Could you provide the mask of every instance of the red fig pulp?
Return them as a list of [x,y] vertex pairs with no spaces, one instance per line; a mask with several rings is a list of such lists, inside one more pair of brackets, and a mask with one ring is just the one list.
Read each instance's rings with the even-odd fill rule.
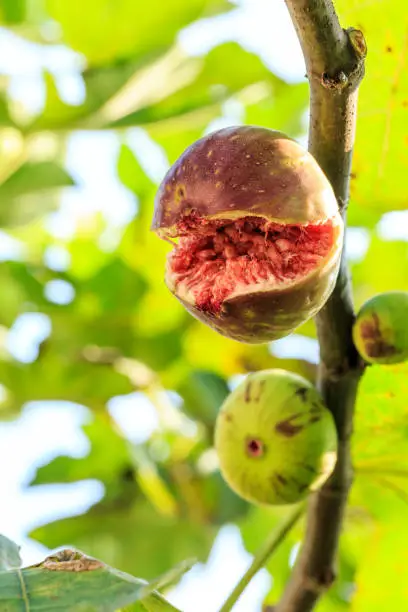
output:
[[192,314],[226,336],[245,342],[266,342],[286,335],[317,312],[322,307],[332,291],[340,259],[343,226],[332,189],[313,157],[293,141],[278,132],[257,127],[239,127],[221,130],[200,140],[189,148],[169,171],[158,192],[153,228],[165,239],[176,238],[178,242],[168,258],[166,281],[169,288]]

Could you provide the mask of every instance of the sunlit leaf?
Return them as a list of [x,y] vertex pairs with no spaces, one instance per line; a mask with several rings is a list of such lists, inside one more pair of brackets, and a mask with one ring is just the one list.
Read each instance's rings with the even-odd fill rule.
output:
[[165,599],[155,592],[156,588],[163,587],[179,579],[191,567],[191,563],[185,562],[149,584],[145,581],[119,571],[96,559],[87,556],[77,549],[64,549],[47,557],[44,561],[34,566],[21,569],[0,568],[0,607],[5,612],[20,611],[23,605],[26,610],[53,612],[57,610],[97,612],[102,611],[111,612],[138,600],[142,600],[144,608],[153,612],[176,610]]
[[9,198],[14,198],[31,192],[75,185],[72,178],[60,165],[50,161],[51,162],[31,163],[28,162],[23,165],[0,186],[0,196],[2,202]]
[[140,197],[142,198],[154,188],[154,185],[143,170],[133,151],[126,145],[122,145],[118,157],[117,165],[119,178],[124,185]]
[[95,612],[101,610],[112,611],[139,599],[146,593],[146,587],[144,582],[107,566],[98,560],[87,557],[78,551],[67,549],[49,557],[39,565],[19,570],[0,571],[0,604],[4,610],[19,612],[23,607],[33,611],[56,612],[57,610],[76,611],[83,610]]
[[[285,88],[284,83],[271,73],[257,56],[243,50],[237,43],[226,43],[211,50],[208,54],[197,66],[196,74],[192,73],[188,84],[156,104],[148,106],[117,120],[113,125],[118,126],[141,124],[150,124],[191,113],[205,107],[216,107],[233,94],[243,89],[258,84],[269,84],[272,89],[276,86],[278,91]],[[265,98],[271,93],[267,87],[260,98]],[[240,66],[239,70],[231,71],[229,67],[233,64]],[[248,95],[250,100],[251,94],[249,90]]]
[[[357,224],[366,217],[365,208],[373,218],[378,218],[380,214],[389,210],[406,208],[408,189],[406,181],[400,179],[405,175],[408,164],[408,151],[406,131],[403,127],[406,123],[408,116],[408,89],[406,39],[408,24],[408,17],[403,0],[374,0],[368,5],[358,0],[336,0],[335,4],[340,13],[344,27],[353,26],[362,30],[367,40],[368,50],[366,62],[366,75],[362,84],[359,98],[357,138],[353,166],[351,192],[350,221]],[[379,28],[378,24],[386,13],[388,22],[392,27]]]
[[27,4],[26,0],[0,0],[0,22],[3,22],[9,25],[21,23],[26,17],[26,12]]
[[184,409],[187,413],[196,418],[211,426],[213,425],[221,404],[229,393],[229,389],[225,380],[221,377],[212,372],[201,370],[194,371],[182,381],[177,390],[184,400]]
[[370,468],[374,470],[375,466],[380,470],[408,470],[408,409],[406,400],[408,364],[388,366],[370,366],[365,373],[359,390],[355,426],[355,433],[353,437],[353,451],[355,464],[362,470]]
[[[192,0],[187,3],[177,0],[170,0],[164,3],[159,0],[153,0],[148,8],[139,0],[122,0],[114,5],[108,0],[89,0],[85,6],[76,2],[67,3],[62,0],[47,0],[47,6],[50,16],[61,25],[65,42],[86,56],[90,64],[100,64],[115,59],[154,52],[158,48],[164,48],[173,41],[179,29],[199,17],[225,10],[230,6],[225,0]],[[77,28],[80,21],[82,28]]]
[[369,249],[365,258],[360,263],[353,265],[353,282],[355,289],[357,307],[360,307],[364,302],[375,294],[387,291],[397,290],[408,291],[408,242],[400,241],[383,241],[376,237],[371,242]]
[[386,525],[378,525],[374,536],[365,551],[365,555],[362,557],[357,575],[357,586],[352,607],[353,612],[379,612],[385,609],[394,610],[404,610],[408,604],[408,592],[407,583],[401,577],[404,571],[408,541],[408,532],[405,521],[401,518]]
[[[38,468],[31,485],[75,482],[88,478],[90,474],[96,479],[102,481],[106,488],[107,494],[116,489],[121,479],[132,481],[132,467],[128,444],[121,434],[113,427],[113,423],[108,414],[99,412],[94,417],[93,421],[82,428],[90,443],[90,452],[85,458],[75,458],[64,456],[59,456],[47,464]],[[109,461],[106,461],[106,454],[109,448]]]
[[[214,527],[195,524],[182,518],[173,518],[157,514],[149,503],[138,497],[136,503],[130,504],[125,500],[108,503],[103,502],[93,507],[87,514],[51,523],[35,529],[30,536],[51,547],[58,545],[65,541],[87,550],[92,555],[103,558],[108,563],[133,574],[149,578],[153,578],[185,559],[194,557],[201,561],[206,559],[215,536]],[[150,554],[153,549],[155,554]]]

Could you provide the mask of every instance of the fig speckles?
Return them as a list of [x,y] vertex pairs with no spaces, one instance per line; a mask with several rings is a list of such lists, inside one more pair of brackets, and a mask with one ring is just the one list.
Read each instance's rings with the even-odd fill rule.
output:
[[286,485],[288,482],[286,478],[280,474],[278,474],[280,473],[276,474],[276,478],[278,479],[281,484]]
[[293,421],[293,419],[287,419],[276,424],[275,428],[276,432],[284,436],[288,437],[292,437],[298,434],[304,429],[304,425],[296,425]]
[[300,388],[295,391],[295,394],[302,399],[302,401],[307,401],[308,389],[306,388]]
[[251,401],[251,381],[248,381],[245,388],[245,393],[244,398],[247,403]]

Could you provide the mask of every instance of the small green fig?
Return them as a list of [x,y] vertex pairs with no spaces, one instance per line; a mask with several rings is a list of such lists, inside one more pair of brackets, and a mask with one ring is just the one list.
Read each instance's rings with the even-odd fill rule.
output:
[[164,178],[157,193],[152,228],[162,238],[174,243],[174,248],[168,256],[165,281],[170,290],[191,314],[225,336],[245,343],[263,343],[285,336],[318,312],[330,296],[337,276],[342,248],[343,223],[331,185],[314,158],[296,142],[280,132],[255,126],[238,126],[219,130],[202,138],[190,146],[173,165]]
[[376,295],[364,304],[358,314],[353,329],[353,339],[359,353],[368,363],[377,364],[391,364],[400,363],[408,359],[408,292],[393,291]]
[[252,503],[271,505],[296,503],[321,486],[333,471],[337,455],[337,435],[334,421],[330,412],[325,406],[318,392],[309,381],[293,373],[277,369],[250,374],[224,401],[217,418],[215,432],[215,446],[218,454],[221,473],[228,484],[239,495]]

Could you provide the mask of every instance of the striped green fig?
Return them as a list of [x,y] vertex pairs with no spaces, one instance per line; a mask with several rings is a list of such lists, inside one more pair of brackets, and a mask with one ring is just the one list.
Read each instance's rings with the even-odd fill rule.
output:
[[336,462],[337,436],[333,418],[316,389],[305,379],[295,374],[279,369],[251,373],[225,400],[217,418],[215,432],[215,447],[218,454],[221,473],[226,481],[235,492],[252,503],[271,505],[289,504],[301,501],[311,492],[320,487],[330,475]]

